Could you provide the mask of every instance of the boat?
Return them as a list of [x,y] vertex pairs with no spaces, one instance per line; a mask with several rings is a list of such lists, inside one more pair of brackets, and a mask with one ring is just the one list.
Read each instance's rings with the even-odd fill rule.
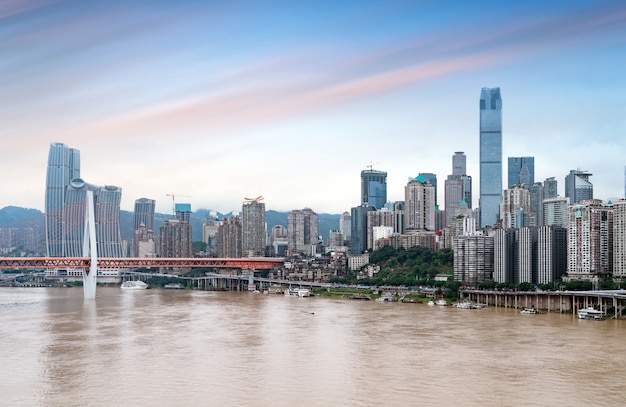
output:
[[285,296],[303,297],[307,297],[311,296],[311,293],[309,289],[303,288],[288,288],[284,293]]
[[164,289],[184,289],[185,287],[180,283],[171,283],[164,285]]
[[429,305],[427,306],[434,306],[435,304],[435,302],[431,300],[429,300],[427,304]]
[[449,304],[445,299],[441,298],[435,302],[435,305],[440,306],[448,306]]
[[381,302],[397,302],[397,300],[395,296],[392,294],[386,293],[376,299],[376,301]]
[[539,312],[534,308],[525,308],[520,311],[521,314],[538,314]]
[[463,301],[456,303],[454,306],[459,309],[476,309],[477,307],[469,301]]
[[121,286],[122,289],[135,290],[141,290],[148,289],[149,285],[144,282],[140,280],[127,280],[129,281],[124,281]]
[[588,308],[579,309],[577,313],[577,315],[579,319],[593,320],[602,320],[605,318],[603,312],[592,307],[588,307]]
[[370,301],[371,299],[368,295],[362,294],[355,294],[348,297],[352,300],[359,300]]

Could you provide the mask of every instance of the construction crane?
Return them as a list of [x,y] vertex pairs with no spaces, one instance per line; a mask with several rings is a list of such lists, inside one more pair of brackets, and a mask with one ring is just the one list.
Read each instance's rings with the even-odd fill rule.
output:
[[175,207],[175,198],[176,196],[181,197],[191,197],[187,195],[183,195],[171,193],[172,194],[166,194],[166,196],[170,196],[172,199],[172,204],[173,212],[172,212],[175,217],[176,212]]
[[265,198],[263,196],[259,196],[255,198],[244,198],[244,204],[248,204],[247,205],[255,203],[256,204]]

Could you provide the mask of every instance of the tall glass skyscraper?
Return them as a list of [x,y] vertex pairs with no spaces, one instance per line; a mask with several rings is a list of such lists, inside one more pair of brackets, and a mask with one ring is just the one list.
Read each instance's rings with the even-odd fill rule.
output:
[[45,220],[47,253],[49,257],[61,257],[66,256],[63,243],[64,230],[63,213],[66,191],[72,179],[80,177],[80,154],[79,150],[73,149],[62,143],[51,143],[49,151],[46,179],[45,212]]
[[66,200],[63,211],[63,221],[65,225],[63,238],[65,257],[82,257],[85,222],[85,214],[87,210],[87,203],[86,196],[88,190],[93,191],[94,199],[94,208],[97,249],[98,257],[125,257],[122,242],[120,228],[120,216],[121,188],[109,185],[102,187],[87,183],[80,178],[74,178],[66,190]]
[[61,143],[52,143],[49,152],[46,186],[46,211],[45,215],[47,252],[49,257],[83,257],[83,240],[85,229],[86,199],[87,191],[93,191],[97,249],[98,255],[102,257],[124,257],[121,240],[120,225],[120,212],[121,188],[113,186],[106,186],[102,187],[86,183],[80,176],[80,154],[78,150],[72,149]]
[[570,173],[565,178],[565,196],[568,197],[571,205],[583,200],[593,199],[593,184],[588,180],[593,174],[579,170],[570,170]]
[[483,227],[495,225],[499,218],[499,208],[502,197],[502,101],[499,88],[482,88],[480,102],[480,199],[479,203],[480,213],[480,226]]
[[387,187],[386,182],[387,172],[369,169],[361,171],[361,205],[367,205],[375,207],[377,209],[382,209],[386,203],[387,199]]
[[508,157],[508,189],[512,189],[516,185],[522,185],[527,189],[534,184],[534,157]]
[[155,204],[155,200],[146,198],[140,198],[135,201],[134,212],[134,230],[138,230],[140,225],[143,223],[147,229],[154,231],[154,222]]

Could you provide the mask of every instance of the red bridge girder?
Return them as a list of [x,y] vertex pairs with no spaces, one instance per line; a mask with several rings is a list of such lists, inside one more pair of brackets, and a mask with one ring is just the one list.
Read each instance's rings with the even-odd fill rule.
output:
[[[98,258],[98,268],[117,268],[121,269],[162,267],[181,268],[195,268],[200,267],[266,270],[284,264],[284,258]],[[90,258],[55,258],[33,257],[6,257],[0,259],[0,269],[26,269],[49,268],[89,268],[91,263]]]

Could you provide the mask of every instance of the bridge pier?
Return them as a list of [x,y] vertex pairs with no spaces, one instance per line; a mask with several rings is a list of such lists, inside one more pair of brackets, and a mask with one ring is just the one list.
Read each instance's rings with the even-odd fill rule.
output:
[[95,216],[93,196],[93,191],[87,191],[87,206],[83,243],[83,257],[90,257],[90,264],[89,269],[82,269],[84,299],[95,299],[96,295],[97,277],[97,269],[98,265],[97,258],[97,249],[95,225]]

